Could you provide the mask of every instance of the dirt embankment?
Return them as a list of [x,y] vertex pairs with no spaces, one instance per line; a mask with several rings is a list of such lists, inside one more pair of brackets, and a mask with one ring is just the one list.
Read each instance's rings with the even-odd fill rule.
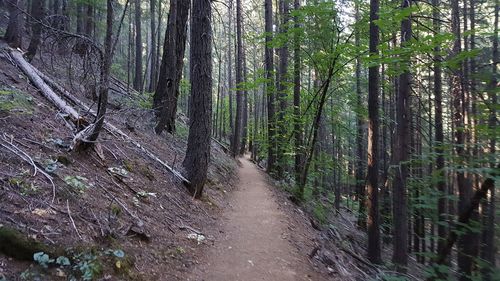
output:
[[[235,162],[214,143],[205,198],[200,201],[192,199],[178,179],[156,162],[151,160],[133,144],[108,132],[101,134],[98,148],[81,152],[69,152],[68,148],[75,132],[60,113],[42,97],[10,60],[7,52],[0,52],[0,152],[0,235],[0,244],[0,280],[17,280],[23,277],[28,279],[53,280],[74,277],[104,278],[110,280],[183,280],[183,276],[192,266],[200,252],[198,243],[187,237],[197,230],[202,232],[214,224],[225,202],[226,192],[230,190],[235,178]],[[153,117],[151,111],[137,106],[139,102],[133,103],[125,102],[120,107],[109,110],[108,120],[166,162],[180,170],[184,156],[186,127],[180,122],[179,136],[157,136],[153,131]],[[34,262],[31,255],[13,258],[18,248],[5,250],[14,240],[27,245],[29,252],[47,252],[48,258],[40,253]],[[112,100],[128,99],[133,101],[137,96],[113,92]],[[29,246],[29,241],[37,241],[44,245],[40,248]],[[89,104],[93,103],[80,93],[73,93]],[[80,109],[80,113],[92,119]],[[63,86],[66,81],[58,79]]]

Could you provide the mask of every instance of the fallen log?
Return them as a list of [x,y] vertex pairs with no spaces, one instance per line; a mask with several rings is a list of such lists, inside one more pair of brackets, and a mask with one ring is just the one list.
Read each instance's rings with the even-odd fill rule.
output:
[[[104,121],[104,128],[111,133],[119,134],[123,139],[132,143],[150,158],[160,164],[175,176],[181,180],[185,186],[190,186],[190,181],[184,177],[181,173],[175,170],[170,166],[160,159],[154,154],[141,145],[140,143],[134,140],[129,136],[125,133],[107,121]],[[44,81],[63,95],[63,96],[76,105],[80,107],[91,115],[96,116],[96,112],[83,102],[73,95],[63,87],[48,76],[44,74],[39,70],[33,67],[33,69]]]
[[14,49],[10,49],[10,54],[18,66],[25,74],[35,86],[39,89],[43,96],[49,100],[60,110],[67,114],[72,121],[78,126],[83,123],[84,120],[76,110],[70,106],[53,91],[36,72],[34,67],[24,59],[20,51]]

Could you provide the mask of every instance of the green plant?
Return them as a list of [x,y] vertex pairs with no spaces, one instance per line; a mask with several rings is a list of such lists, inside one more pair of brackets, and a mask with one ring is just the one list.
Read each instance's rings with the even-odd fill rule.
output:
[[75,254],[74,259],[75,263],[73,267],[74,270],[80,272],[82,280],[92,280],[100,274],[102,270],[102,266],[97,257],[97,256],[92,253],[88,252],[83,253]]
[[[30,269],[27,269],[21,273],[20,276],[21,280],[34,280],[37,276],[38,278],[39,274]],[[0,279],[1,281],[5,281],[1,279]]]
[[327,220],[326,209],[321,203],[319,203],[315,205],[313,212],[315,218],[322,224],[324,224],[326,221]]
[[33,257],[34,261],[38,263],[41,266],[46,269],[46,267],[47,269],[49,264],[54,263],[55,260],[54,259],[50,259],[49,255],[43,252],[36,252],[38,253],[34,253]]
[[55,264],[61,266],[68,266],[72,264],[68,258],[64,256],[60,256],[55,259],[51,259],[49,255],[43,252],[37,252],[33,254],[33,260],[39,264],[41,266],[46,269],[51,264]]
[[14,112],[22,114],[29,114],[29,115],[33,113],[33,98],[29,95],[25,93],[19,91],[13,90],[0,90],[0,111],[5,111]]
[[83,194],[88,188],[92,186],[93,185],[89,184],[87,178],[80,176],[65,176],[64,179],[65,183],[72,187],[76,192],[81,193]]
[[32,195],[38,192],[39,190],[37,186],[36,186],[32,183],[25,181],[23,178],[19,177],[14,177],[9,179],[9,184],[12,186],[19,188],[20,194],[25,196]]

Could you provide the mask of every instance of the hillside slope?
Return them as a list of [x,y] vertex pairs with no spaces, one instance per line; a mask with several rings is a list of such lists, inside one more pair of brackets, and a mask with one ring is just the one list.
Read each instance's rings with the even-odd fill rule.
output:
[[[15,65],[10,57],[6,46],[2,45],[0,57],[0,227],[0,279],[16,280],[23,276],[30,279],[37,276],[43,280],[55,280],[55,276],[102,277],[108,280],[182,280],[182,274],[190,268],[197,254],[198,243],[189,237],[213,224],[224,201],[225,194],[235,179],[235,162],[217,146],[213,145],[206,196],[200,201],[191,199],[180,181],[171,173],[147,156],[131,142],[108,132],[101,133],[98,148],[79,152],[68,150],[75,131],[62,114],[31,85],[26,77]],[[186,144],[185,134],[156,136],[153,130],[153,117],[151,111],[137,106],[142,97],[118,91],[111,91],[111,102],[121,102],[120,107],[110,110],[107,120],[119,128],[175,169],[181,169]],[[47,270],[42,256],[33,264],[32,252],[43,251],[52,259],[62,256],[68,258],[71,265],[59,266],[49,261]],[[27,247],[28,254],[21,254],[14,240]],[[83,93],[72,93],[88,104],[93,104]],[[180,121],[180,132],[188,131]],[[65,87],[69,81],[57,79]],[[80,109],[80,113],[92,120],[90,116]],[[49,69],[45,74],[57,75]],[[27,238],[44,244],[31,243]]]

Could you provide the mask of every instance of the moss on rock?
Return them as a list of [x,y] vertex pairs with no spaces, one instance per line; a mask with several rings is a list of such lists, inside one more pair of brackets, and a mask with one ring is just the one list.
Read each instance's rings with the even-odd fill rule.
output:
[[54,251],[50,250],[48,246],[40,242],[30,238],[25,235],[17,230],[13,228],[5,226],[0,226],[0,253],[2,253],[13,258],[20,260],[33,261],[33,254],[37,252],[54,253]]

